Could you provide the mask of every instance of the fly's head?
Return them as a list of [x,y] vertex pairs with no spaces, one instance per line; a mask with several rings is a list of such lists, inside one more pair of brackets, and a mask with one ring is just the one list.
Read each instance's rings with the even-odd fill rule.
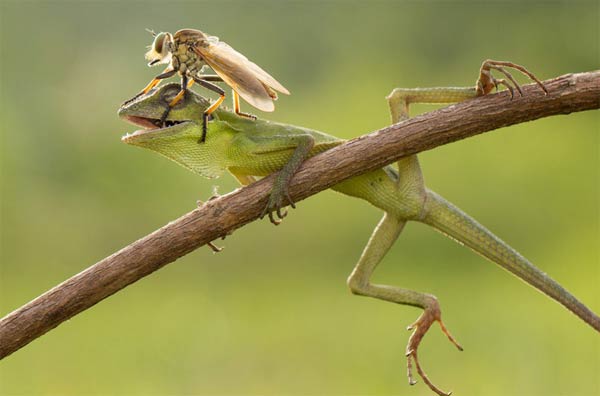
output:
[[150,49],[145,53],[145,58],[149,61],[148,66],[152,66],[160,64],[167,64],[171,61],[173,50],[174,44],[173,37],[171,33],[165,32],[161,32],[157,34],[151,31],[150,32],[154,35],[154,40],[151,46],[147,47]]

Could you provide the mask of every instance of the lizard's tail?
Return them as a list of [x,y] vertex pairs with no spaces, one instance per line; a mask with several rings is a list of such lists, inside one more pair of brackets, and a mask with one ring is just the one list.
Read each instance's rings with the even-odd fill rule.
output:
[[425,216],[421,221],[429,225],[470,248],[479,254],[496,263],[562,304],[576,315],[595,329],[600,332],[600,318],[575,297],[545,273],[536,267],[516,251],[472,218],[434,192],[427,190],[426,212]]

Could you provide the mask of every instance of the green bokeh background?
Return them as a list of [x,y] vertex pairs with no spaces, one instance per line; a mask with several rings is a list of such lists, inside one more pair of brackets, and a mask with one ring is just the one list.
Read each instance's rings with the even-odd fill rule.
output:
[[[135,128],[116,118],[118,104],[137,93],[159,70],[146,68],[143,54],[151,39],[143,28],[170,31],[189,26],[217,35],[272,73],[294,94],[279,101],[271,119],[302,125],[350,139],[388,124],[385,96],[394,87],[469,85],[475,81],[480,63],[485,57],[523,63],[542,78],[595,69],[600,65],[598,2],[397,2],[134,2],[18,2],[0,1],[1,54],[1,190],[0,315],[7,313],[102,258],[193,208],[197,199],[207,199],[216,184],[223,193],[236,187],[232,177],[205,181],[155,154],[122,144],[119,136]],[[223,242],[227,249],[215,256],[205,247],[131,286],[58,327],[0,363],[0,395],[322,395],[431,395],[425,385],[407,386],[403,353],[408,333],[403,329],[419,315],[419,310],[350,295],[344,282],[381,214],[363,202],[328,191],[302,202],[277,229],[264,220],[248,225]],[[427,336],[420,351],[421,362],[437,385],[461,395],[600,395],[600,336],[562,307],[485,260],[420,224],[410,224],[375,274],[375,280],[438,295],[447,324],[466,349],[459,354],[436,328]],[[598,111],[549,118],[497,131],[420,154],[428,185],[482,222],[598,312],[600,308],[599,203],[599,115]],[[415,106],[415,112],[428,111],[431,106]]]

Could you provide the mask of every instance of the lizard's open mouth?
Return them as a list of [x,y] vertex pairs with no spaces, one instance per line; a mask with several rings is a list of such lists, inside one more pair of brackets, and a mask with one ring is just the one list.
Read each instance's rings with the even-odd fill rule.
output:
[[135,125],[144,127],[147,130],[152,130],[168,128],[181,123],[189,121],[187,120],[166,120],[163,125],[160,119],[149,118],[137,116],[126,116],[125,119],[129,122]]
[[143,127],[144,129],[137,130],[132,133],[129,133],[122,137],[122,141],[127,141],[127,139],[132,137],[159,131],[163,131],[173,127],[180,124],[190,122],[189,120],[167,120],[163,123],[160,119],[153,118],[149,118],[138,116],[133,116],[129,115],[122,118],[134,125]]

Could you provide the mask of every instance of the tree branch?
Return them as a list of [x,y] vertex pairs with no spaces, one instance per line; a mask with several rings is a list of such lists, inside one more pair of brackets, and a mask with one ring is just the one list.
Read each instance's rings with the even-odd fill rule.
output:
[[[547,96],[535,85],[523,86],[524,96],[511,99],[507,92],[480,97],[422,115],[352,140],[307,160],[295,176],[290,186],[290,195],[297,202],[332,186],[350,177],[382,167],[402,157],[502,127],[549,116],[600,108],[600,71],[567,75],[543,82],[550,92]],[[50,290],[0,320],[0,358],[7,356],[72,317],[136,281],[184,255],[213,240],[228,234],[259,217],[267,201],[273,179],[271,175],[258,182],[215,199],[129,245]]]

